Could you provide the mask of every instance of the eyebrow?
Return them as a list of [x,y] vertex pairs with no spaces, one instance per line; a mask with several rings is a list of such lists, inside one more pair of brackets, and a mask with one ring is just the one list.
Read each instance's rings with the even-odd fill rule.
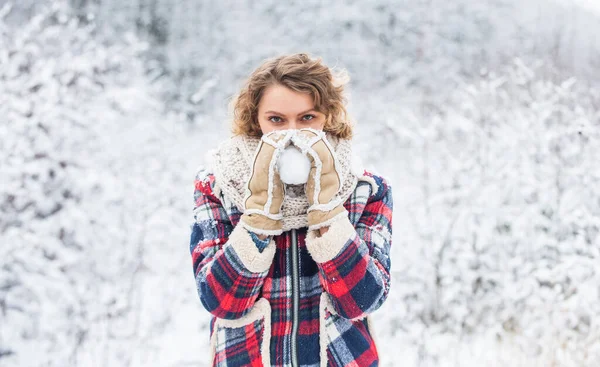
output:
[[[305,113],[313,111],[318,112],[314,109],[316,108],[312,108],[297,114],[300,115],[305,114]],[[266,111],[265,114],[272,113],[280,115],[285,115],[275,111],[274,111],[268,110],[270,111]]]

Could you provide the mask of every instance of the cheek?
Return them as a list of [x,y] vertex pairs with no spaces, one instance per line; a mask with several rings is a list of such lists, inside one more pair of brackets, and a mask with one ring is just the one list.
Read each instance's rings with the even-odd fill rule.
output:
[[264,121],[260,120],[259,121],[259,126],[261,130],[262,134],[266,134],[276,129],[270,124]]
[[316,121],[312,122],[311,121],[310,127],[318,130],[322,130],[324,128],[325,120],[323,119],[317,119]]

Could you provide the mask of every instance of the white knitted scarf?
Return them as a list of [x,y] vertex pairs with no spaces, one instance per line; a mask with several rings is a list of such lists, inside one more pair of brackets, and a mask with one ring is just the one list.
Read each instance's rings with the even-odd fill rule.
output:
[[[261,139],[245,136],[235,136],[223,142],[215,149],[208,152],[206,163],[215,176],[215,185],[216,193],[221,192],[225,198],[235,204],[239,210],[243,212],[244,208],[243,202],[245,194],[246,184],[251,174],[254,154]],[[352,152],[352,145],[350,140],[336,138],[328,133],[326,137],[334,149],[340,164],[340,174],[343,179],[343,185],[338,194],[345,202],[353,192],[359,179],[363,178],[364,171],[361,163],[357,156]],[[286,185],[286,193],[282,207],[283,221],[283,230],[297,229],[308,226],[307,213],[309,203],[304,192],[304,185]]]

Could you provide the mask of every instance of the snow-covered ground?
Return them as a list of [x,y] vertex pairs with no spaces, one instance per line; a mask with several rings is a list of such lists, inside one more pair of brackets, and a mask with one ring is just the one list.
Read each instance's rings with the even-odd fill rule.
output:
[[[383,366],[597,366],[600,362],[600,273],[597,266],[600,256],[600,137],[598,80],[582,62],[563,63],[563,56],[547,58],[543,46],[582,33],[581,24],[565,23],[566,34],[524,29],[525,39],[518,41],[506,35],[520,28],[513,24],[498,29],[499,19],[526,18],[507,7],[508,1],[487,2],[469,8],[463,0],[444,8],[398,6],[396,2],[379,1],[359,12],[349,0],[338,24],[354,24],[337,33],[342,44],[322,49],[352,66],[350,109],[358,123],[356,146],[369,168],[389,177],[394,189],[393,285],[389,298],[374,319]],[[205,151],[226,137],[224,96],[234,92],[239,80],[259,59],[241,56],[226,64],[236,48],[266,29],[258,27],[242,35],[225,51],[210,49],[202,60],[214,76],[199,73],[192,104],[163,102],[172,92],[172,77],[144,59],[157,45],[143,43],[133,33],[124,31],[108,39],[95,26],[77,23],[57,1],[55,7],[18,26],[0,21],[0,265],[0,366],[207,366],[208,315],[199,302],[194,284],[189,246],[194,172],[203,160]],[[593,61],[597,51],[592,28],[589,40],[576,39],[565,48]],[[268,19],[283,14],[279,4],[266,2],[253,4]],[[535,52],[501,49],[531,42],[541,47],[540,64],[535,64]],[[319,49],[319,39],[307,27],[292,31]],[[398,25],[384,30],[379,22],[367,22],[381,11]],[[0,0],[0,17],[15,21],[18,5],[12,9]],[[256,51],[263,56],[286,50],[283,41]],[[540,2],[528,2],[522,12],[536,15]],[[371,54],[352,53],[355,46],[372,47]],[[550,1],[543,14],[559,14]],[[406,31],[403,26],[424,23],[431,25]],[[116,4],[102,14],[121,14]],[[196,54],[174,66],[179,67],[195,60]],[[487,39],[478,32],[491,25]],[[586,24],[594,24],[592,19],[576,16]],[[208,57],[219,53],[218,64]]]

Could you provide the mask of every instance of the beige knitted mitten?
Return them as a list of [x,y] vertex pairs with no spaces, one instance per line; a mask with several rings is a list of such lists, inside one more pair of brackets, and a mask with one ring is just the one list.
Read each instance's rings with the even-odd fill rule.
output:
[[247,184],[246,195],[244,201],[244,212],[240,219],[240,223],[247,229],[257,234],[270,235],[277,235],[282,233],[282,218],[281,209],[285,194],[285,187],[276,169],[277,160],[282,152],[290,142],[295,132],[291,130],[279,130],[263,135],[255,153],[252,172]]
[[338,193],[343,184],[338,161],[333,148],[326,138],[325,132],[309,128],[300,129],[300,130],[292,136],[292,141],[301,151],[307,155],[311,163],[311,167],[309,177],[305,187],[307,198],[310,205],[307,211],[308,217],[309,230],[313,230],[330,225],[330,224],[348,214]]

